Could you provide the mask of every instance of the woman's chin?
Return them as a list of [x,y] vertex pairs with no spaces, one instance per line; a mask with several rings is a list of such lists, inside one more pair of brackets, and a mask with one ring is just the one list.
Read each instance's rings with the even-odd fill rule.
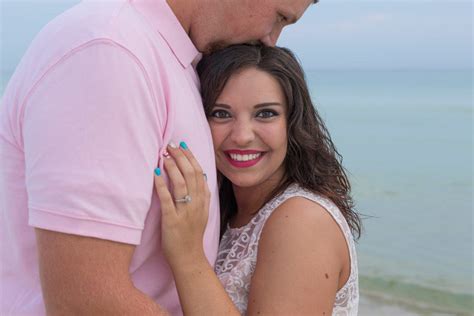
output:
[[242,188],[254,187],[260,183],[258,180],[253,177],[227,177],[234,186]]

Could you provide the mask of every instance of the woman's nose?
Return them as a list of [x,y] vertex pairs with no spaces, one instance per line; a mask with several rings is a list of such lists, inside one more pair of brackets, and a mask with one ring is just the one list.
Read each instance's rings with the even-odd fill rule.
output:
[[232,129],[231,140],[237,145],[241,146],[245,146],[252,142],[255,138],[255,136],[252,125],[250,122],[246,121],[242,122],[238,122],[234,125]]

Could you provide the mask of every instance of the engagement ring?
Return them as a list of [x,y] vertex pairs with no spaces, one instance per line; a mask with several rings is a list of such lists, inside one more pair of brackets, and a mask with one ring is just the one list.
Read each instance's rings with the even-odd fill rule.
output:
[[186,195],[186,196],[180,199],[175,199],[174,201],[177,203],[188,203],[192,201],[192,199],[190,195]]

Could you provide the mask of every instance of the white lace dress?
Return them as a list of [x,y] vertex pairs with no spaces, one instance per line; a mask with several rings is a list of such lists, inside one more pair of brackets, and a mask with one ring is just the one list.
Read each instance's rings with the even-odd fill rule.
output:
[[304,197],[319,204],[328,211],[338,224],[343,232],[349,247],[351,266],[350,275],[345,285],[337,292],[332,315],[347,316],[357,315],[359,298],[357,257],[353,238],[347,222],[336,205],[328,199],[303,189],[294,183],[287,188],[284,192],[273,199],[262,208],[247,225],[239,228],[228,228],[224,234],[220,244],[215,270],[224,287],[241,314],[246,314],[251,279],[256,267],[258,244],[264,224],[274,210],[286,200],[292,197]]

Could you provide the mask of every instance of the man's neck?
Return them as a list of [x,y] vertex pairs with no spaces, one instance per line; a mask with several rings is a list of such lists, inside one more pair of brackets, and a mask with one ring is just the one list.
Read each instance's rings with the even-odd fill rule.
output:
[[192,13],[195,11],[194,8],[196,1],[192,0],[166,0],[166,1],[175,15],[185,31],[185,32],[189,34],[193,17]]

